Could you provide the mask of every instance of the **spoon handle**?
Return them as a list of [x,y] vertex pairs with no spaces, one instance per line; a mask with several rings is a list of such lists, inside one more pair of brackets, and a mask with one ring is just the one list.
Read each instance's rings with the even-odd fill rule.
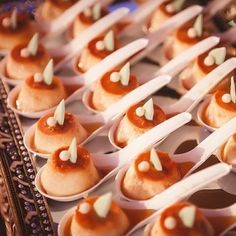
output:
[[166,37],[170,34],[176,29],[182,25],[186,22],[193,18],[201,12],[203,8],[199,6],[195,5],[195,6],[188,7],[188,8],[175,15],[168,20],[164,23],[156,30],[148,34],[147,36],[149,40],[149,44],[147,48],[132,58],[131,62],[134,63],[141,59],[147,55],[159,45],[166,40]]
[[119,116],[125,112],[130,106],[141,101],[161,88],[166,85],[171,81],[171,77],[168,75],[164,75],[153,79],[146,83],[140,86],[131,92],[126,95],[117,102],[114,104],[101,114],[106,122],[112,119],[115,115],[119,114]]
[[185,95],[181,97],[181,99],[174,104],[170,106],[163,107],[163,109],[166,113],[170,114],[171,113],[176,113],[186,111],[191,111],[202,99],[211,89],[215,86],[228,74],[234,69],[236,68],[236,58],[231,58],[226,61],[220,65],[208,74],[189,90]]
[[201,41],[188,49],[181,53],[170,61],[159,70],[157,74],[168,74],[172,76],[175,76],[180,72],[193,60],[197,57],[211,48],[218,44],[220,40],[218,37],[212,36]]

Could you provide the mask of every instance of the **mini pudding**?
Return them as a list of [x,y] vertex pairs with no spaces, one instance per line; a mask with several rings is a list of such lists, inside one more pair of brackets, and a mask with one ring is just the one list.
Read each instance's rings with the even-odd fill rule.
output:
[[67,196],[77,194],[82,192],[88,189],[96,184],[99,180],[99,175],[93,163],[89,152],[85,148],[76,145],[76,140],[74,139],[69,147],[64,147],[57,150],[53,153],[51,158],[47,162],[41,176],[41,183],[44,189],[49,195],[56,196]]
[[6,67],[6,74],[12,79],[19,80],[23,80],[26,78],[30,77],[39,72],[42,73],[47,64],[50,59],[50,57],[48,53],[44,47],[40,44],[39,46],[38,41],[38,34],[35,34],[28,44],[23,44],[15,46],[11,51],[8,57],[7,56]]
[[185,0],[168,0],[170,1],[166,1],[159,6],[154,12],[149,24],[149,30],[152,31],[153,31],[160,27],[164,22],[176,14],[183,9],[183,7]]
[[198,208],[191,204],[186,202],[179,202],[165,209],[158,217],[155,223],[150,232],[149,236],[215,236],[214,231],[212,227],[206,218],[203,214]]
[[86,139],[88,135],[86,129],[82,126],[78,120],[73,114],[65,112],[64,99],[58,106],[54,114],[51,113],[46,115],[39,119],[39,120],[36,124],[34,139],[34,144],[35,148],[38,152],[45,153],[51,153],[63,146],[68,146],[71,142],[71,141],[75,136],[77,143],[80,143]]
[[229,91],[225,90],[219,89],[212,95],[209,105],[206,108],[204,112],[203,110],[202,118],[206,123],[212,127],[217,128],[221,127],[222,126],[230,120],[236,116],[236,104],[235,85],[234,78],[232,75],[231,80],[231,85]]
[[86,199],[81,201],[78,205],[73,215],[71,224],[70,229],[71,236],[76,236],[80,235],[87,236],[103,236],[107,235],[114,236],[120,236],[124,235],[128,230],[129,226],[129,222],[128,218],[121,208],[114,202],[113,202],[111,198],[112,196],[110,192],[99,197],[95,196],[96,197],[90,197]]
[[169,158],[168,154],[159,152],[157,153],[154,148],[151,151],[140,154],[127,171],[123,180],[122,190],[127,197],[138,200],[145,200],[150,198],[161,192],[181,179],[181,175],[176,164]]
[[79,0],[45,0],[37,10],[36,13],[40,18],[46,21],[50,21],[53,20],[58,17],[66,10],[72,6],[72,5],[78,1]]
[[218,66],[224,62],[226,58],[226,49],[225,47],[221,47],[219,48],[215,48],[197,57],[197,59],[180,74],[179,79],[181,79],[184,87],[188,90],[190,89],[199,81]]
[[99,111],[103,111],[105,110],[113,104],[120,100],[122,97],[139,86],[136,76],[132,75],[130,75],[130,65],[128,62],[120,71],[114,70],[107,73],[97,82],[94,90],[92,96],[91,103],[92,107]]
[[108,14],[108,12],[106,9],[102,8],[100,3],[97,3],[91,8],[86,9],[81,13],[78,15],[74,22],[73,27],[73,37],[77,37],[78,36],[85,30],[98,20]]
[[164,52],[165,50],[165,54],[168,59],[171,59],[200,41],[207,37],[210,34],[205,30],[203,28],[203,17],[204,16],[200,15],[194,20],[188,22],[178,29],[175,34],[171,40],[169,39],[165,45]]
[[114,31],[109,31],[104,37],[102,36],[96,38],[91,41],[86,48],[82,51],[81,55],[77,61],[76,59],[76,72],[78,71],[83,73],[84,72],[85,72],[98,63],[103,59],[119,48],[118,42],[115,38]]
[[53,63],[51,59],[43,73],[44,74],[38,73],[33,76],[29,77],[24,80],[16,102],[17,109],[27,112],[37,112],[54,107],[63,99],[66,97],[66,92],[61,80],[53,75]]
[[236,135],[232,135],[234,136],[231,136],[229,140],[227,142],[223,147],[223,149],[221,153],[220,152],[221,158],[222,160],[228,164],[232,165],[235,169],[236,167]]
[[156,105],[154,105],[152,99],[149,99],[145,104],[142,102],[139,103],[130,107],[125,115],[121,120],[116,130],[114,139],[116,144],[121,147],[125,146],[144,133],[162,122],[166,120],[166,116],[162,109]]
[[27,15],[23,13],[19,13],[18,14],[16,10],[12,10],[14,11],[11,13],[10,12],[2,14],[0,17],[0,49],[5,49],[10,50],[17,45],[25,43],[30,40],[30,39],[33,35],[35,31],[35,28],[33,24],[28,15]]

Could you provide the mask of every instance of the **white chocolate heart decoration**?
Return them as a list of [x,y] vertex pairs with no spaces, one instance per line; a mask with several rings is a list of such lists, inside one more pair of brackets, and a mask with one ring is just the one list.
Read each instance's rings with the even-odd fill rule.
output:
[[171,5],[173,8],[174,12],[177,12],[181,10],[185,1],[186,0],[174,0],[171,4]]
[[14,29],[18,28],[17,27],[17,10],[18,9],[14,8],[11,15],[10,19],[11,27]]
[[114,51],[115,47],[114,37],[114,33],[112,30],[108,32],[105,36],[103,41],[104,41],[105,48],[109,51]]
[[121,69],[119,73],[120,75],[120,80],[122,85],[127,86],[129,84],[130,76],[130,64],[128,61]]
[[27,46],[27,49],[30,55],[35,56],[37,54],[39,42],[39,35],[37,32],[36,35],[35,33],[29,42]]
[[162,171],[163,169],[161,162],[157,153],[155,149],[153,147],[150,152],[150,160],[152,164],[153,164],[155,169],[158,171]]
[[198,37],[201,37],[203,32],[203,17],[201,13],[196,19],[194,23],[193,27],[196,33],[197,38]]
[[54,117],[56,121],[59,125],[63,125],[64,124],[65,114],[65,103],[64,98],[59,104],[56,109],[54,113]]
[[47,85],[51,85],[53,80],[53,74],[54,76],[53,69],[53,59],[51,59],[46,66],[43,72],[43,80]]
[[97,215],[102,218],[106,218],[106,217],[110,210],[112,201],[112,193],[108,192],[110,193],[107,193],[99,197],[95,202],[93,206],[95,211],[96,211]]
[[96,3],[92,8],[92,17],[94,21],[95,19],[95,21],[99,19],[100,19],[101,15],[101,4],[100,3]]
[[234,78],[232,75],[231,79],[230,90],[231,99],[233,103],[236,103],[236,96],[235,85]]
[[223,63],[226,57],[226,48],[224,47],[219,47],[221,48],[216,48],[210,51],[208,55],[209,56],[214,58],[214,61],[216,65],[219,65]]
[[188,228],[192,228],[194,226],[195,220],[196,211],[196,207],[192,206],[188,206],[183,208],[182,208],[179,213],[179,217],[180,217],[184,225]]
[[143,106],[143,107],[145,111],[144,115],[147,120],[153,120],[154,114],[154,107],[152,98],[148,100]]
[[70,154],[70,162],[72,163],[76,163],[77,161],[77,143],[76,138],[73,138],[73,139],[70,145],[68,150]]

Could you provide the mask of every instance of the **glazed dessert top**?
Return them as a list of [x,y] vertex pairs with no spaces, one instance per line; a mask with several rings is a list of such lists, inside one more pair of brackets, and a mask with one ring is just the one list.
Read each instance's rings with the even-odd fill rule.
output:
[[68,160],[62,160],[60,155],[63,151],[67,151],[68,149],[68,147],[61,148],[55,151],[52,156],[50,162],[51,160],[51,165],[56,169],[63,172],[63,173],[69,171],[75,171],[79,169],[85,169],[88,165],[91,159],[90,154],[87,149],[83,148],[85,147],[77,146],[77,158],[75,163],[71,162],[68,158]]
[[67,1],[63,0],[46,0],[49,2],[54,6],[63,10],[64,10],[70,7],[79,0],[65,0]]
[[[94,231],[99,230],[99,229],[108,227],[110,228],[115,225],[119,228],[119,219],[121,212],[122,214],[122,209],[114,202],[112,200],[111,205],[109,211],[106,217],[99,217],[93,206],[95,202],[98,198],[97,196],[93,196],[95,197],[90,197],[78,204],[77,209],[75,215],[77,222],[84,228],[91,229]],[[88,212],[81,212],[82,206],[83,204],[87,204],[90,208]]]
[[224,95],[229,93],[228,92],[227,90],[217,90],[214,95],[215,97],[215,99],[218,105],[223,108],[230,111],[235,112],[236,112],[236,103],[232,102],[233,101],[225,102],[224,99]]
[[128,111],[127,112],[127,116],[130,122],[134,124],[136,126],[142,129],[146,129],[151,128],[166,120],[166,116],[164,112],[159,106],[155,105],[153,107],[153,119],[151,119],[149,120],[144,117],[146,116],[138,116],[136,113],[137,108],[142,107],[144,104],[144,102],[141,102],[137,104],[130,107]]
[[[138,176],[138,177],[148,179],[155,181],[160,181],[166,178],[174,171],[178,173],[179,172],[176,163],[172,161],[169,157],[167,153],[162,152],[158,152],[157,154],[157,158],[159,158],[160,165],[160,169],[156,168],[152,161],[151,157],[150,159],[151,152],[145,152],[141,154],[140,154],[137,159],[136,159],[134,164],[135,166],[135,170]],[[154,149],[152,151],[156,152]]]
[[181,202],[175,204],[163,211],[160,217],[160,223],[161,227],[165,234],[165,235],[176,236],[191,236],[195,235],[202,236],[211,236],[213,235],[210,229],[205,217],[199,209],[189,203],[185,202]]
[[0,19],[0,32],[10,36],[18,33],[27,29],[30,23],[30,19],[28,15],[24,13],[17,13],[17,28],[9,27],[4,26],[4,20],[8,18],[8,19],[10,18],[12,13],[11,12],[7,12],[5,13],[1,14]]
[[61,125],[57,123],[53,126],[49,126],[48,124],[48,120],[49,118],[54,116],[54,114],[52,113],[46,115],[39,119],[39,120],[37,123],[37,127],[46,134],[49,135],[53,135],[66,133],[69,130],[75,128],[76,118],[73,114],[69,113],[67,113],[66,111],[63,125]]

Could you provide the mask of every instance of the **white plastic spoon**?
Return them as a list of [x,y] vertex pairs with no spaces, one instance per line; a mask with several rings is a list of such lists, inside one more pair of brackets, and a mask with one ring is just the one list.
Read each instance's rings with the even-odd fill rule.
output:
[[[113,118],[118,115],[119,116],[125,112],[127,108],[137,102],[142,100],[151,94],[155,92],[170,82],[171,78],[170,76],[162,76],[158,77],[134,90],[125,96],[118,102],[112,105],[110,108],[103,112],[99,113],[95,115],[78,115],[77,117],[80,123],[85,127],[92,124],[99,124],[98,128],[93,131],[81,144],[85,145],[84,144],[90,141],[98,135],[103,131],[109,128],[114,120]],[[34,139],[36,124],[32,125],[25,133],[24,138],[24,143],[27,149],[32,153],[37,156],[45,158],[49,158],[51,154],[49,153],[41,153],[36,150],[34,146]]]
[[[191,151],[181,154],[174,154],[169,157],[175,162],[178,163],[185,163],[189,162],[192,163],[192,167],[185,173],[183,177],[185,177],[192,173],[195,170],[209,158],[212,153],[228,139],[231,135],[235,133],[236,127],[236,118],[234,118],[215,132],[211,134],[204,140],[193,149]],[[117,175],[115,183],[117,195],[129,201],[136,201],[135,199],[128,198],[122,191],[122,186],[124,179],[124,177],[130,165],[127,165],[121,169]],[[155,199],[156,196],[153,197],[147,200],[142,201],[138,201],[139,203],[144,202],[152,200],[150,199]]]
[[[93,67],[85,73],[79,76],[67,78],[62,78],[62,82],[66,85],[68,84],[81,85],[82,87],[77,90],[65,99],[66,105],[67,104],[73,101],[81,98],[82,94],[88,87],[91,84],[101,77],[105,73],[125,61],[133,55],[141,50],[146,47],[148,43],[146,39],[139,39],[119,49],[107,57],[99,63]],[[8,96],[7,102],[9,107],[16,113],[23,116],[30,118],[39,118],[46,113],[54,110],[56,106],[55,107],[38,112],[28,112],[22,111],[17,109],[16,105],[16,101],[20,91],[21,87],[20,85],[12,89]]]
[[48,198],[58,201],[68,202],[69,201],[73,201],[82,197],[92,191],[110,178],[117,173],[119,169],[133,158],[139,153],[150,147],[164,137],[175,130],[191,120],[191,115],[188,113],[183,113],[172,118],[167,121],[162,123],[162,125],[156,127],[151,130],[140,137],[125,148],[121,150],[111,154],[91,154],[91,158],[92,158],[96,167],[101,170],[102,162],[104,167],[115,167],[106,175],[95,185],[89,189],[81,193],[69,196],[60,197],[56,196],[52,196],[46,193],[42,187],[41,182],[41,175],[45,167],[42,167],[39,171],[36,176],[35,183],[36,187],[41,194]]

